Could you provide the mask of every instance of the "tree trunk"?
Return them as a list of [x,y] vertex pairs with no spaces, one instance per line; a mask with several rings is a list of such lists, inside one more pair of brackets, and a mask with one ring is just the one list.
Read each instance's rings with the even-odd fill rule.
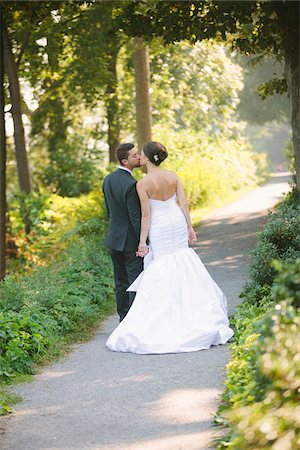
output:
[[5,26],[3,27],[4,39],[4,55],[7,73],[9,80],[9,85],[10,97],[12,105],[12,114],[14,126],[14,137],[17,166],[20,190],[27,194],[31,192],[30,172],[26,150],[24,128],[22,118],[21,98],[19,81],[18,76],[18,71],[14,55],[12,51],[12,47],[8,32]]
[[0,281],[5,277],[6,269],[5,259],[6,253],[6,153],[5,130],[4,103],[4,88],[3,84],[4,80],[4,69],[3,46],[3,26],[2,7],[0,3]]
[[151,113],[150,88],[150,69],[148,49],[147,45],[145,45],[143,38],[134,38],[135,49],[134,54],[135,82],[136,98],[135,96],[136,106],[136,117],[137,137],[138,147],[140,150],[143,144],[144,143],[151,140],[151,134],[152,118]]
[[[291,120],[293,143],[295,162],[295,170],[296,186],[299,193],[299,202],[300,200],[300,114],[299,91],[300,74],[299,69],[299,42],[300,38],[299,25],[299,2],[272,2],[278,17],[282,40],[285,62],[285,70],[288,86],[288,90],[290,101]],[[294,22],[290,22],[294,19]]]
[[105,104],[106,104],[108,127],[108,134],[109,156],[109,162],[115,162],[116,160],[115,151],[118,146],[120,142],[120,126],[118,110],[117,82],[117,72],[116,68],[117,58],[117,52],[115,52],[109,56],[111,56],[110,60],[109,67],[110,76],[106,92],[107,96]]
[[300,115],[299,111],[300,107],[299,102],[299,82],[300,78],[299,65],[299,53],[297,58],[290,58],[286,51],[286,57],[285,61],[288,84],[289,88],[289,92],[291,107],[291,116],[292,134],[294,151],[295,161],[295,170],[296,186],[300,196]]

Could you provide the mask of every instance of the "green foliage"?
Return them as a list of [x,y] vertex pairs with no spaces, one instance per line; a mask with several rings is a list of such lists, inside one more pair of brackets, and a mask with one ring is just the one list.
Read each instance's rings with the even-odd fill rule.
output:
[[258,233],[258,238],[256,248],[251,252],[252,256],[252,261],[250,271],[250,276],[251,280],[242,293],[241,296],[251,303],[257,303],[270,292],[270,288],[276,275],[276,270],[272,262],[275,258],[282,261],[291,261],[300,256],[300,208],[296,200],[296,194],[292,193],[278,208],[269,213],[270,220],[266,225],[263,230]]
[[[239,92],[243,86],[242,68],[233,62],[232,55],[227,47],[212,41],[197,43],[192,46],[186,41],[168,46],[163,46],[160,39],[150,42],[151,75],[153,126],[152,133],[153,139],[165,143],[170,156],[163,166],[177,172],[183,182],[190,207],[197,208],[220,203],[234,192],[257,183],[259,174],[264,172],[267,163],[262,159],[255,156],[249,143],[243,135],[244,124],[236,121],[236,112]],[[119,54],[119,66],[118,71],[120,75],[118,92],[122,114],[121,127],[127,133],[135,133],[134,107],[131,98],[134,87],[132,60],[132,48],[129,43]]]
[[[151,95],[153,123],[155,131],[160,128],[162,133],[172,129],[176,132],[185,130],[192,134],[200,133],[202,139],[214,141],[226,137],[238,140],[242,134],[243,124],[237,122],[235,116],[239,92],[243,87],[243,76],[241,67],[234,62],[234,58],[228,47],[213,41],[204,41],[192,45],[187,41],[167,46],[163,45],[161,40],[157,39],[149,43],[151,71]],[[131,100],[134,89],[134,74],[132,62],[133,47],[130,43],[120,51],[118,67],[119,80],[118,87],[119,105],[121,116],[121,127],[124,133],[135,133],[135,114],[134,105]]]
[[193,209],[219,204],[235,192],[246,187],[253,186],[258,182],[257,169],[257,164],[250,149],[245,141],[241,138],[237,139],[233,138],[221,138],[216,141],[211,141],[205,133],[192,133],[186,130],[166,132],[158,126],[153,128],[153,138],[158,141],[163,142],[168,150],[169,156],[164,165],[167,169],[176,171],[182,181],[189,205]]
[[28,2],[21,6],[15,1],[5,8],[6,18],[22,84],[22,92],[28,103],[26,113],[30,123],[29,141],[31,165],[35,180],[61,195],[75,196],[90,191],[97,177],[97,169],[103,162],[103,151],[107,152],[107,109],[112,102],[112,95],[114,72],[113,62],[116,58],[121,44],[125,38],[116,25],[115,14],[120,5],[114,2],[71,2],[44,2],[40,5]]
[[[292,306],[289,301],[284,301],[278,304],[260,319],[252,322],[252,334],[245,333],[232,347],[232,359],[227,367],[228,373],[225,392],[219,414],[218,422],[229,427],[229,434],[226,439],[218,444],[218,449],[246,450],[250,448],[269,449],[280,449],[294,450],[298,444],[300,436],[300,425],[298,420],[300,376],[299,356],[300,352],[299,339],[300,325],[299,310]],[[293,264],[285,268],[285,276],[289,277],[288,273]],[[276,281],[284,290],[284,283],[282,279]],[[300,258],[296,263],[299,274],[300,264]],[[250,332],[246,327],[245,332]]]
[[[41,324],[44,318],[37,314],[34,319],[24,312],[6,311],[0,311],[0,340],[1,344],[0,363],[0,378],[3,379],[13,376],[14,373],[32,373],[33,369],[33,358],[43,352],[45,340],[41,332]],[[44,325],[47,325],[48,320]]]
[[16,234],[22,231],[24,227],[22,215],[22,212],[19,207],[20,204],[23,204],[23,208],[25,209],[30,221],[32,225],[32,230],[38,230],[41,235],[45,235],[45,231],[42,225],[45,219],[45,211],[49,206],[49,198],[50,196],[48,192],[42,189],[41,190],[32,192],[28,195],[20,192],[13,197],[9,199],[10,216],[10,220],[12,228],[13,233]]
[[272,296],[276,302],[279,302],[285,300],[289,302],[293,306],[296,308],[300,308],[300,258],[297,258],[294,263],[283,263],[278,261],[274,261],[273,265],[279,274],[276,279],[276,283],[272,286]]
[[281,94],[281,95],[287,92],[287,82],[285,78],[283,78],[273,77],[273,79],[267,82],[263,83],[259,86],[259,94],[262,99],[266,99],[269,96],[271,96],[275,94]]
[[54,150],[51,150],[49,164],[39,176],[45,186],[50,187],[51,190],[62,196],[67,196],[71,197],[90,192],[99,178],[99,172],[96,168],[96,163],[100,161],[98,150],[88,148],[87,143],[83,137],[74,135],[69,138],[57,143]]
[[[102,240],[94,235],[77,239],[67,250],[53,260],[49,267],[45,268],[41,267],[29,275],[21,277],[17,280],[12,277],[8,277],[0,284],[0,380],[9,382],[20,374],[29,374],[34,372],[36,363],[42,361],[50,355],[57,355],[64,344],[75,339],[82,339],[100,318],[114,310],[114,299],[113,280],[110,257],[107,251],[100,245]],[[9,408],[3,399],[2,410]]]
[[[299,209],[296,194],[293,190],[271,216],[271,220],[260,233],[258,245],[255,251],[255,270],[250,271],[253,280],[244,293],[246,300],[238,306],[232,320],[235,331],[234,341],[231,345],[231,359],[227,366],[226,386],[215,421],[224,428],[226,435],[220,438],[217,446],[218,450],[230,449],[235,450],[261,449],[290,450],[297,448],[300,436],[300,426],[297,412],[299,408],[300,368],[299,362],[300,348],[299,344],[300,322],[299,314],[300,298],[300,276],[299,235]],[[267,269],[262,266],[260,274],[257,261],[261,252],[261,262],[267,255],[271,259],[278,254],[282,260],[268,261]]]
[[[120,122],[120,139],[134,140],[135,130],[135,112],[133,99],[134,83],[132,53],[133,47],[120,27],[120,20],[128,5],[117,2],[99,2],[71,5],[67,2],[56,3],[53,11],[48,1],[44,8],[32,7],[32,13],[38,21],[29,15],[30,4],[24,12],[15,4],[11,9],[12,19],[24,18],[24,29],[21,22],[11,20],[10,31],[16,51],[27,41],[20,56],[20,75],[30,85],[35,107],[31,114],[30,156],[35,180],[62,196],[76,196],[92,189],[98,173],[95,168],[104,163],[103,150],[107,151],[107,130],[109,111],[114,111],[110,129],[119,129],[116,123]],[[208,159],[201,162],[209,166],[204,177],[205,181],[214,162],[219,173],[224,169],[230,183],[237,177],[236,186],[240,186],[239,174],[244,174],[250,185],[253,180],[253,158],[245,152],[240,157],[235,154],[241,148],[249,147],[242,137],[242,126],[235,118],[238,94],[243,84],[241,67],[233,61],[232,54],[227,47],[214,41],[205,41],[191,45],[189,40],[166,47],[158,37],[150,45],[152,102],[154,126],[163,137],[167,129],[198,137],[199,148],[210,145]],[[209,201],[212,189],[208,183],[202,190],[205,198]],[[226,147],[224,161],[218,162],[217,152],[221,151],[222,147]],[[216,197],[224,191],[218,187]],[[242,172],[243,162],[248,170]],[[198,202],[197,198],[192,198],[193,205]],[[195,161],[199,154],[195,147]],[[189,17],[195,20],[194,13]],[[213,151],[214,157],[209,163]]]
[[[44,264],[46,260],[54,256],[65,246],[64,241],[77,234],[86,235],[97,232],[99,237],[103,236],[106,225],[106,215],[102,191],[100,185],[95,185],[95,189],[88,194],[83,194],[79,197],[62,197],[56,194],[50,194],[45,189],[41,189],[37,192],[33,192],[23,198],[27,213],[32,225],[30,234],[26,236],[19,206],[19,197],[16,196],[9,201],[11,231],[18,249],[17,259],[10,261],[11,270],[26,271],[36,267],[36,265]],[[51,254],[48,253],[51,247]]]
[[[146,2],[129,2],[120,15],[121,26],[127,34],[132,35],[144,36],[151,38],[159,36],[163,38],[166,43],[172,43],[187,39],[193,42],[214,38],[231,41],[233,45],[245,54],[262,53],[272,53],[278,56],[282,54],[281,44],[283,39],[290,39],[290,43],[297,42],[298,20],[299,6],[293,2],[287,5],[282,2],[267,2],[263,1],[253,2],[227,1],[218,2],[192,1],[179,2],[150,0]],[[286,28],[282,29],[278,16],[284,14]]]
[[22,400],[20,396],[9,393],[0,385],[0,416],[3,415],[13,412],[12,405]]
[[243,87],[242,67],[234,63],[232,55],[227,47],[214,41],[206,41],[192,45],[188,41],[183,42],[166,47],[159,46],[153,49],[153,53],[151,61],[153,94],[152,95],[154,124],[158,123],[162,126],[171,127],[176,130],[186,129],[197,133],[201,132],[212,138],[218,139],[222,136],[238,136],[240,129],[234,117],[238,99],[238,93]]

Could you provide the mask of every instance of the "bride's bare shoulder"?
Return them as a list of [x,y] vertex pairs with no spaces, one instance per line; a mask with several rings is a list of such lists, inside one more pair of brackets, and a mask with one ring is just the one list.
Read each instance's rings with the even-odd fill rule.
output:
[[137,190],[140,194],[142,192],[146,192],[148,191],[149,183],[149,176],[147,175],[138,181],[136,186]]
[[138,186],[144,186],[148,184],[149,180],[149,175],[145,175],[144,177],[140,179],[137,183]]
[[178,177],[176,173],[176,172],[169,170],[164,170],[164,172],[166,175],[167,176],[171,179],[177,179]]

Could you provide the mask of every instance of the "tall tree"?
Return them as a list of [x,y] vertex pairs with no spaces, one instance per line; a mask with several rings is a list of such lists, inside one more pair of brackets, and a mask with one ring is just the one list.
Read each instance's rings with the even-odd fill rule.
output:
[[296,167],[296,184],[300,193],[300,148],[299,89],[299,1],[280,1],[263,0],[254,2],[228,1],[217,2],[209,0],[199,1],[164,1],[150,0],[146,2],[128,2],[125,13],[121,19],[121,25],[126,32],[134,36],[145,36],[150,37],[161,36],[168,43],[188,39],[192,42],[215,37],[227,40],[235,47],[247,54],[271,54],[276,57],[284,59],[286,68],[285,72],[287,80],[291,109],[291,119]]
[[3,29],[4,33],[4,50],[6,70],[8,75],[9,83],[10,99],[12,106],[11,111],[14,124],[14,139],[18,173],[19,185],[21,191],[27,194],[31,192],[31,186],[29,165],[28,160],[25,141],[25,136],[22,115],[22,107],[20,87],[17,63],[12,50],[12,46],[8,30],[4,25]]
[[24,1],[19,4],[19,2],[7,1],[1,1],[2,7],[5,12],[4,37],[4,49],[5,65],[8,76],[12,118],[14,123],[14,138],[20,191],[26,194],[31,193],[31,185],[29,164],[26,149],[24,127],[22,117],[22,97],[20,87],[20,78],[24,74],[22,64],[32,36],[32,31],[41,24],[46,17],[51,14],[51,9],[57,7],[58,2],[38,2]]
[[4,278],[6,270],[5,266],[6,246],[6,153],[5,130],[4,103],[4,68],[3,45],[3,17],[2,6],[0,3],[0,280]]
[[[40,119],[45,118],[44,123],[48,124],[48,107],[54,97],[60,97],[60,91],[77,93],[77,102],[85,103],[88,108],[98,107],[100,102],[104,107],[106,112],[107,130],[106,139],[109,149],[109,161],[115,161],[115,149],[119,143],[120,125],[120,118],[118,108],[118,95],[117,60],[119,51],[124,41],[129,39],[118,28],[118,24],[115,17],[119,2],[111,2],[97,2],[86,5],[71,5],[66,2],[62,3],[59,11],[54,14],[54,19],[49,18],[35,35],[37,42],[41,39],[47,40],[47,45],[40,46],[38,50],[39,56],[38,63],[34,54],[37,50],[36,42],[32,44],[31,57],[28,62],[33,71],[29,75],[32,85],[36,85],[40,79],[39,72],[46,71],[49,77],[48,82],[41,86],[43,101],[39,102],[41,106],[35,115]],[[64,122],[71,126],[71,118],[76,96],[68,95],[63,104],[62,113],[64,117]],[[56,69],[53,71],[53,58],[48,57],[52,54],[55,58]]]
[[[117,89],[118,85],[117,70],[117,60],[119,48],[117,47],[112,47],[110,44],[110,51],[108,57],[108,66],[107,68],[110,74],[110,76],[107,81],[107,85],[105,98],[106,114],[107,114],[108,132],[107,141],[109,149],[109,162],[115,162],[116,158],[115,151],[118,146],[120,142],[120,124],[118,106],[118,94]],[[111,40],[114,41],[115,39]]]
[[141,148],[143,143],[151,140],[151,126],[152,122],[150,94],[150,75],[149,52],[148,47],[142,38],[136,37],[134,40],[134,57],[135,79],[135,91],[136,117],[137,135],[138,147]]
[[291,122],[293,133],[293,141],[295,161],[296,177],[296,184],[299,191],[299,198],[300,196],[300,97],[299,87],[300,79],[300,51],[299,47],[300,43],[300,13],[299,2],[288,2],[294,5],[286,5],[287,2],[273,1],[271,3],[273,8],[277,15],[279,24],[279,29],[281,37],[281,44],[283,51],[285,63],[285,71],[288,87],[291,109]]
[[[118,95],[118,76],[117,71],[118,55],[121,47],[129,38],[119,30],[119,24],[116,19],[117,15],[122,8],[122,3],[115,1],[105,2],[99,1],[82,10],[79,17],[75,20],[69,23],[69,30],[67,34],[71,41],[71,45],[74,59],[69,68],[73,73],[73,78],[70,82],[70,86],[77,85],[86,101],[87,105],[92,106],[96,105],[98,101],[103,102],[106,111],[107,129],[107,142],[109,149],[109,162],[116,161],[115,152],[120,140],[120,117]],[[62,23],[66,20],[62,15]]]

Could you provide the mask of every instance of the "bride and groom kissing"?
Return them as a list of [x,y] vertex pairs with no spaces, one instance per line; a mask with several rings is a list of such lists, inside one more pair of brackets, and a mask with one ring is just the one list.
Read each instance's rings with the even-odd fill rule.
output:
[[[120,323],[108,338],[106,345],[111,351],[128,352],[143,354],[158,354],[188,352],[206,349],[213,345],[225,344],[233,334],[228,322],[226,297],[211,277],[198,256],[188,244],[196,242],[196,235],[192,227],[190,215],[182,184],[176,173],[162,169],[160,165],[169,156],[166,148],[161,143],[150,141],[143,145],[141,153],[130,143],[120,144],[116,151],[119,167],[104,179],[102,188],[109,220],[108,229],[104,244],[110,249],[113,266],[117,307]],[[147,170],[146,176],[136,183],[132,173],[134,169],[144,165]]]

